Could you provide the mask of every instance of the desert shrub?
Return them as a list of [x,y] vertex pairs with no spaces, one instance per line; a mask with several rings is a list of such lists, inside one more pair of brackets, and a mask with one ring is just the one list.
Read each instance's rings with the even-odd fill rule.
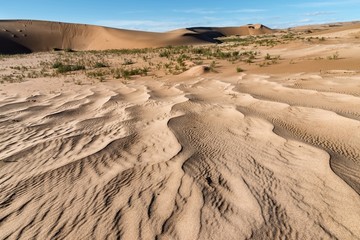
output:
[[[101,52],[107,54],[123,55],[128,54],[132,54],[130,55],[137,54],[142,54],[151,52],[152,50],[148,48],[145,48],[141,49],[113,49],[102,51]],[[98,52],[100,51],[88,51],[91,52]]]
[[103,68],[108,67],[110,66],[105,63],[101,62],[97,62],[94,64],[94,68]]
[[272,56],[271,56],[268,52],[264,58],[266,60],[270,60],[274,63],[276,63],[279,59],[280,61],[280,55]]
[[123,65],[131,65],[135,63],[132,59],[125,59],[123,63]]
[[209,67],[209,70],[212,72],[218,72],[216,71],[217,63],[216,61],[212,61]]
[[64,65],[60,67],[59,66],[58,71],[59,73],[63,73],[73,71],[85,70],[85,66],[81,65]]
[[238,73],[239,73],[244,71],[245,70],[240,67],[237,67],[236,70]]
[[64,64],[60,62],[56,62],[53,64],[53,68],[57,69],[57,72],[60,73],[64,73],[68,72],[81,70],[85,70],[85,66],[83,65],[72,65]]
[[64,64],[58,61],[57,61],[53,63],[52,67],[57,69],[58,68],[62,66]]
[[119,78],[130,79],[131,76],[138,75],[145,76],[148,74],[149,70],[148,68],[144,67],[142,68],[138,68],[128,69],[120,68],[112,69],[112,73],[114,78],[119,79]]
[[106,72],[101,70],[96,70],[98,71],[87,72],[86,75],[91,78],[100,78],[104,77],[107,73]]
[[282,36],[283,39],[293,39],[295,35],[294,33],[290,32]]
[[240,54],[240,52],[238,51],[234,51],[233,53],[232,51],[232,56],[235,57],[239,56]]
[[172,53],[168,50],[164,50],[160,52],[159,55],[160,57],[164,57],[169,58],[171,54]]
[[332,55],[327,57],[328,60],[338,60],[339,58],[339,54],[340,53],[336,52]]

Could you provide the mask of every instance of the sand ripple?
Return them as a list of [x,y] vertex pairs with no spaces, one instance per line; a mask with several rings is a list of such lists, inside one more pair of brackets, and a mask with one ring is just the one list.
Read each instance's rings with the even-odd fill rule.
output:
[[85,86],[81,91],[32,96],[0,96],[0,239],[7,239],[249,239],[359,239],[360,199],[360,99],[354,88],[344,88],[336,78],[321,79],[333,88],[328,92],[314,80],[314,84],[302,84],[302,79],[320,79],[305,74],[290,81],[281,77],[244,75],[238,79],[213,79],[199,78],[193,81],[166,84],[158,81],[133,81],[125,86],[102,85],[95,88]]

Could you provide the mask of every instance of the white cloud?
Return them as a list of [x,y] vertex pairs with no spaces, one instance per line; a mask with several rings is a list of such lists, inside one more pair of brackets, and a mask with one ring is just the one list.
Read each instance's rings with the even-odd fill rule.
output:
[[204,26],[217,26],[220,20],[211,18],[204,17],[203,19],[192,20],[188,21],[184,20],[173,21],[159,20],[157,21],[151,20],[106,20],[98,21],[93,24],[98,25],[123,29],[150,31],[161,32],[173,30],[181,28],[193,27]]
[[[196,16],[189,18],[181,17],[183,18],[167,19],[137,19],[131,20],[125,18],[121,19],[103,20],[94,22],[93,24],[123,29],[139,30],[161,32],[168,31],[181,28],[194,27],[209,27],[232,26],[237,26],[244,25],[250,23],[259,23],[264,20],[261,16],[257,16],[256,12],[257,13],[263,12],[268,10],[262,9],[251,9],[217,10],[219,14],[211,14],[217,11],[209,11],[205,9],[189,9],[187,10],[180,10],[190,13],[194,13],[196,12],[200,14],[200,16]],[[239,15],[230,17],[228,15],[231,13],[237,13]],[[250,14],[244,14],[246,13],[252,13]]]
[[360,0],[345,0],[341,1],[326,1],[308,2],[304,2],[296,4],[291,4],[288,6],[299,7],[320,7],[333,6],[344,5],[355,4],[360,3]]
[[203,15],[220,14],[239,13],[247,14],[264,12],[268,10],[265,9],[237,9],[231,10],[217,9],[213,10],[205,9],[189,9],[179,10],[175,9],[174,12],[181,13],[194,14]]
[[337,22],[340,20],[336,18],[324,19],[321,20],[308,18],[302,18],[304,19],[300,19],[293,21],[277,21],[271,24],[272,27],[275,28],[280,28],[278,29],[284,28],[300,26],[306,25],[321,24],[325,24],[330,23]]
[[110,27],[125,29],[141,30],[148,31],[165,31],[174,28],[179,28],[180,24],[178,22],[170,21],[165,21],[143,20],[101,20],[103,21],[98,21],[94,24]]
[[229,10],[223,12],[225,13],[256,13],[265,12],[268,10],[264,9],[240,9],[236,10]]
[[312,21],[311,19],[307,18],[303,19],[298,20],[298,23],[308,23]]
[[121,11],[121,14],[138,14],[147,13],[150,11],[144,10],[134,10],[132,11]]
[[336,14],[336,12],[324,11],[319,11],[315,12],[305,13],[305,16],[318,16],[331,15]]
[[179,13],[196,14],[202,15],[213,14],[218,13],[218,11],[214,10],[198,9],[185,9],[181,10],[175,9],[172,11]]
[[244,25],[250,23],[261,23],[266,24],[264,17],[260,16],[252,15],[243,15],[239,14],[239,16],[230,18],[226,17],[221,17],[213,15],[206,16],[206,15],[200,17],[187,19],[185,18],[181,18],[170,20],[163,19],[155,20],[151,19],[137,20],[122,19],[104,20],[93,22],[92,24],[123,29],[127,29],[149,31],[161,32],[173,30],[181,28],[194,27],[210,27],[233,26],[239,26]]

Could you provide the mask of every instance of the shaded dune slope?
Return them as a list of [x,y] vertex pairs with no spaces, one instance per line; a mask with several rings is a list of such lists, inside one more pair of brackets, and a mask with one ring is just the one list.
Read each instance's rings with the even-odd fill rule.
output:
[[44,51],[49,51],[55,49],[94,50],[116,49],[158,47],[172,45],[183,45],[212,43],[219,42],[216,38],[229,35],[242,35],[257,34],[270,32],[273,31],[261,25],[252,25],[240,27],[226,28],[191,28],[161,33],[126,30],[118,29],[89,25],[42,21],[10,20],[4,20],[0,22],[0,53],[5,54],[24,53]]

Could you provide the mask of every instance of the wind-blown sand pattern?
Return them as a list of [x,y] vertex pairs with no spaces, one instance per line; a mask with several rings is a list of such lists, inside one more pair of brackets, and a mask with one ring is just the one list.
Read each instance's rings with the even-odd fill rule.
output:
[[[165,79],[140,78],[123,83],[118,81],[100,82],[95,85],[71,85],[60,91],[58,78],[40,79],[6,85],[0,93],[0,239],[360,239],[360,74],[356,72],[337,71],[279,74],[252,73],[222,74],[201,74],[191,77],[193,69],[182,75]],[[40,84],[45,90],[39,90],[31,84]]]
[[[359,110],[351,107],[360,99],[351,95],[330,93],[284,86],[281,80],[262,76],[243,75],[236,81],[203,78],[183,83],[167,84],[156,81],[140,81],[126,86],[85,88],[75,92],[30,97],[6,96],[1,97],[1,148],[3,164],[1,168],[1,235],[4,239],[59,238],[114,238],[205,239],[324,238],[357,239],[360,235],[357,220],[360,215],[360,197],[350,186],[359,192],[359,156],[360,136],[353,131],[360,128]],[[343,106],[329,105],[329,97],[341,99]],[[304,98],[304,94],[314,105],[295,100]],[[349,186],[331,170],[330,166],[348,182]]]

